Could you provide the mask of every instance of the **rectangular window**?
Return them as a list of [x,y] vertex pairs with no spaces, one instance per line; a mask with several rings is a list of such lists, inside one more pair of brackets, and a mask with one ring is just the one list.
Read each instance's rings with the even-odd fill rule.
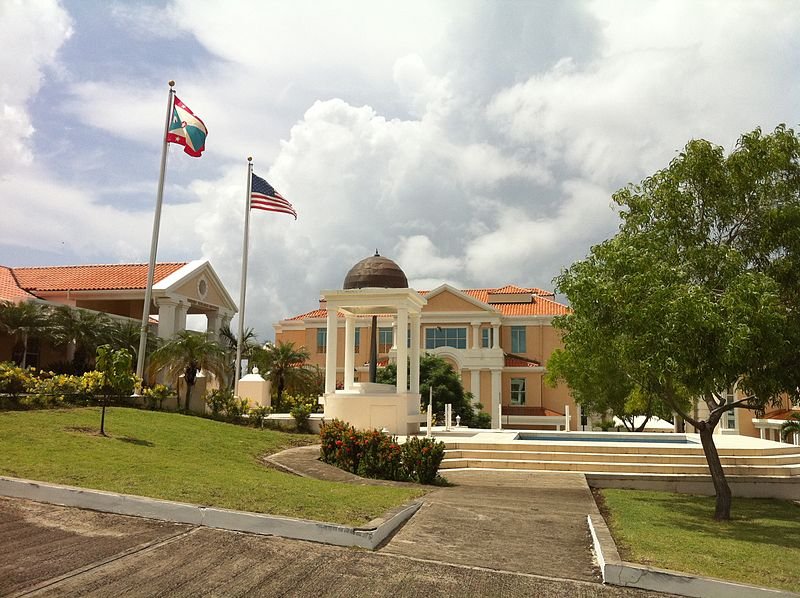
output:
[[426,349],[433,349],[445,346],[460,349],[466,349],[467,328],[445,328],[437,327],[435,328],[426,328],[426,334],[425,345]]
[[354,347],[354,352],[359,354],[360,350],[360,328],[355,328]]
[[515,354],[524,353],[526,352],[526,328],[523,326],[511,326],[511,352]]
[[393,328],[378,328],[378,354],[387,354],[391,349],[393,345]]
[[526,380],[523,378],[511,378],[511,388],[510,405],[525,405],[526,384],[525,386]]
[[326,353],[327,341],[327,330],[323,328],[317,328],[317,337],[316,342],[317,348],[316,353]]
[[[736,430],[736,418],[735,409],[726,412],[724,418],[725,424],[725,428],[731,430]],[[733,403],[735,399],[734,389],[730,387],[726,393],[726,403],[729,404]]]
[[492,332],[494,331],[490,328],[482,328],[482,333],[481,348],[491,348],[493,343]]

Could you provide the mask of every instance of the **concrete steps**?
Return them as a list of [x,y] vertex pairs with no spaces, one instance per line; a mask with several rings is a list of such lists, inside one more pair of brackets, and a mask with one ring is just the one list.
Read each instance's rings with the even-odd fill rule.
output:
[[[670,475],[708,475],[708,469],[702,449],[683,445],[678,447],[662,446],[614,445],[582,446],[555,444],[549,446],[512,444],[500,445],[448,442],[441,470],[471,468],[542,471],[564,471],[610,473]],[[734,449],[720,450],[721,461],[728,475],[747,476],[775,476],[782,477],[797,476],[800,481],[800,449],[791,446],[766,449]]]

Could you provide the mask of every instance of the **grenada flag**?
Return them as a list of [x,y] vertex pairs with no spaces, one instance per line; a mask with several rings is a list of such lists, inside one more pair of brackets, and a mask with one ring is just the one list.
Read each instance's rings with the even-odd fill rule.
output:
[[166,141],[183,145],[185,154],[195,157],[200,157],[205,148],[205,141],[207,134],[207,129],[202,120],[195,115],[188,107],[175,96],[173,103],[172,115],[167,134]]

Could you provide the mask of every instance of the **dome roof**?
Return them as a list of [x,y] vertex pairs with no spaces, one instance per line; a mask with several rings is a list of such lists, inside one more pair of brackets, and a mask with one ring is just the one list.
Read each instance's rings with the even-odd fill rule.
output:
[[349,271],[344,280],[343,289],[380,288],[408,288],[407,277],[399,266],[392,260],[379,255],[376,249],[375,255],[364,259],[355,264]]

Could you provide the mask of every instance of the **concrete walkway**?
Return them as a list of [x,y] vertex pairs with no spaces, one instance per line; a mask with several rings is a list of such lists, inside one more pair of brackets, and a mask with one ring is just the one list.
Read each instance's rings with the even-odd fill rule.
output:
[[448,553],[440,554],[435,561],[279,538],[194,527],[31,502],[21,499],[0,498],[0,596],[179,597],[215,596],[238,597],[371,597],[416,598],[423,596],[452,597],[612,597],[660,596],[652,593],[607,586],[591,582],[559,579],[445,563]]
[[[441,561],[445,554],[448,562],[531,574],[601,582],[600,572],[593,560],[590,536],[586,520],[588,514],[598,512],[583,474],[563,473],[465,470],[445,472],[453,486],[434,489],[423,497],[424,505],[380,550],[387,553]],[[318,461],[319,448],[314,446],[290,449],[270,457],[270,463],[297,474],[322,479],[361,484],[397,484],[390,482],[364,479]]]
[[[447,473],[453,486],[434,489],[424,497],[425,506],[376,552],[168,523],[0,497],[0,595],[21,596],[343,596],[383,596],[416,598],[422,594],[447,597],[480,596],[613,597],[657,596],[661,594],[602,585],[593,562],[585,516],[596,508],[582,475],[566,474],[462,471]],[[361,484],[397,484],[393,482],[364,480],[317,461],[318,447],[301,447],[270,457],[269,465],[311,477]]]

